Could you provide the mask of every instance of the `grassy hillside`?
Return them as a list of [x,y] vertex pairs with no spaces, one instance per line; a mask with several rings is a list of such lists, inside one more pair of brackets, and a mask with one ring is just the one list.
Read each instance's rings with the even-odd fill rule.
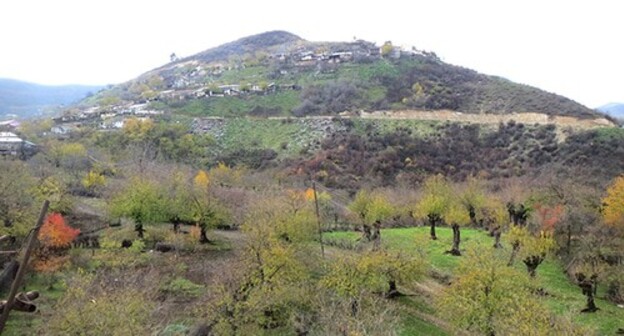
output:
[[535,112],[584,118],[593,118],[599,116],[596,112],[567,98],[497,77],[484,75],[472,70],[444,63],[433,53],[415,49],[407,50],[390,45],[380,47],[362,40],[350,42],[309,42],[287,32],[277,31],[246,37],[170,63],[141,75],[136,79],[116,86],[82,103],[109,109],[126,104],[151,101],[156,109],[197,116],[286,115],[302,116],[309,115],[335,115],[342,112],[407,109],[430,110],[453,110],[468,113],[496,113]]

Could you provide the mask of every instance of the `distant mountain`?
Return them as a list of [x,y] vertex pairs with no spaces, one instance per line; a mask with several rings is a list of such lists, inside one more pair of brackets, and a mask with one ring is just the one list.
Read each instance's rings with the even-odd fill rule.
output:
[[0,118],[6,118],[13,115],[20,117],[29,117],[44,114],[58,108],[59,106],[74,103],[86,97],[88,93],[94,94],[103,88],[103,86],[90,86],[74,85],[50,86],[31,83],[17,80],[0,78]]
[[624,103],[611,103],[607,104],[597,108],[596,110],[607,114],[615,118],[624,118]]
[[195,116],[260,116],[277,115],[284,116],[335,115],[344,112],[403,110],[446,110],[477,114],[503,114],[529,112],[584,118],[599,118],[603,115],[568,98],[498,77],[485,75],[469,69],[444,63],[434,53],[416,49],[401,49],[388,42],[381,46],[362,40],[347,42],[311,42],[285,31],[272,31],[242,38],[182,59],[178,59],[146,73],[133,80],[115,86],[81,102],[82,110],[97,111],[93,115],[131,109],[133,105],[149,103],[147,108]]

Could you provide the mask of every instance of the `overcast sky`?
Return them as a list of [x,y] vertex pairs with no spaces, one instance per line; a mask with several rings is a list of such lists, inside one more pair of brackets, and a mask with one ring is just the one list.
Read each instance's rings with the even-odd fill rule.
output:
[[497,1],[475,0],[412,0],[356,1],[321,0],[307,1],[246,0],[214,1],[172,0],[168,1],[118,0],[3,0],[0,4],[0,77],[12,78],[46,84],[103,84],[124,82],[167,62],[172,51],[179,56],[187,56],[241,37],[271,30],[287,30],[308,40],[349,41],[355,37],[380,43],[390,39],[394,44],[434,51],[445,61],[534,86],[569,97],[590,107],[595,107],[610,102],[624,102],[624,29],[623,24],[624,2],[616,0],[570,1],[548,0]]

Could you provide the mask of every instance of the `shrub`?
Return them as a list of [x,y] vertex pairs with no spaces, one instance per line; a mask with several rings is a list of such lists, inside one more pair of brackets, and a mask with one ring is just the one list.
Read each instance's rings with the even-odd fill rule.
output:
[[205,288],[204,286],[196,284],[185,278],[181,277],[177,277],[172,279],[163,285],[159,290],[164,294],[179,297],[188,298],[192,298],[199,297],[203,292]]
[[67,289],[65,293],[51,312],[52,315],[45,326],[45,330],[41,330],[42,334],[69,335],[133,335],[148,334],[147,322],[152,308],[151,304],[144,294],[135,288],[116,288],[112,290],[101,288],[95,288],[93,275],[78,274],[66,284]]

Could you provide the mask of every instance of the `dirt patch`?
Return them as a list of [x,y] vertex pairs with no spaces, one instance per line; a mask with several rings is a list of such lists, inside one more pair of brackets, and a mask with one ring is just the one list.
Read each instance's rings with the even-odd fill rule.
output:
[[587,129],[601,127],[612,127],[617,126],[605,118],[586,119],[564,116],[554,116],[541,113],[530,112],[526,112],[506,114],[471,114],[454,111],[446,110],[427,111],[421,110],[402,110],[400,111],[389,111],[361,112],[360,117],[365,119],[426,120],[489,124],[507,123],[511,121],[527,124],[553,124],[560,127],[568,127],[580,129]]

